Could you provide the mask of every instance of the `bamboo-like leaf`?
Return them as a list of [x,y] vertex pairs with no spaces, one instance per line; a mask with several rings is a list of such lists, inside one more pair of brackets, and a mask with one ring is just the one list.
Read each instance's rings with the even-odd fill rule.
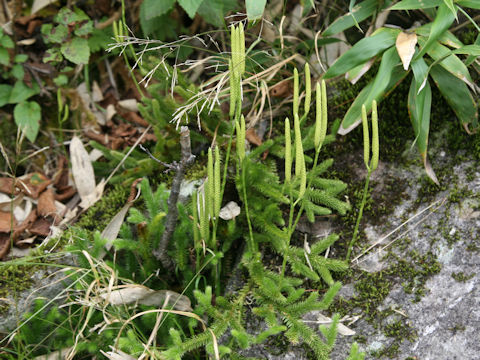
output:
[[324,79],[335,77],[345,73],[359,65],[360,65],[387,49],[393,46],[400,31],[399,29],[384,28],[380,28],[370,36],[359,41],[339,58],[335,62],[324,75]]
[[436,7],[442,4],[444,0],[402,0],[390,8],[390,10],[407,10],[424,9]]
[[[459,48],[465,45],[454,35],[449,31],[445,31],[438,37],[437,41],[452,48]],[[418,36],[422,36],[423,37],[428,38],[429,35],[431,31],[432,23],[428,23],[424,25],[415,29],[414,31]]]
[[[467,66],[471,65],[475,60],[477,56],[471,55],[466,59],[465,64]],[[476,45],[480,45],[480,32],[477,36],[477,37],[474,44]]]
[[475,127],[477,126],[478,116],[477,105],[465,83],[444,69],[444,68],[436,64],[430,71],[432,78],[447,102],[454,111],[461,123],[467,128],[470,123]]
[[[474,89],[474,84],[472,79],[467,68],[463,62],[451,51],[445,46],[436,42],[431,45],[430,49],[427,51],[428,55],[438,62],[442,67]],[[430,66],[432,69],[432,65],[436,65],[435,63]]]
[[432,24],[431,30],[428,39],[425,43],[420,51],[416,56],[417,59],[421,57],[429,50],[431,46],[435,44],[437,40],[451,25],[455,19],[455,15],[450,11],[447,5],[443,3],[438,7],[437,14]]
[[374,14],[377,8],[379,2],[376,0],[365,0],[352,8],[351,11],[335,20],[323,33],[322,36],[331,36],[339,33],[349,28],[366,19]]
[[361,77],[370,69],[375,62],[375,58],[376,57],[372,58],[366,62],[357,66],[346,73],[345,78],[353,84],[356,84]]
[[398,34],[396,41],[396,48],[399,56],[403,64],[404,70],[407,70],[415,52],[415,47],[417,43],[417,35],[414,33],[408,33],[403,31]]
[[415,81],[412,81],[408,97],[408,105],[410,117],[416,137],[416,144],[422,158],[427,175],[438,185],[439,183],[434,171],[429,162],[427,153],[431,106],[431,90],[429,82],[427,81],[424,87],[418,95],[417,93]]
[[471,8],[480,10],[480,2],[477,0],[458,0],[456,3],[458,6]]
[[395,87],[398,82],[408,74],[400,65],[400,60],[394,46],[383,54],[379,70],[374,80],[365,87],[359,94],[347,112],[338,131],[339,134],[344,135],[354,129],[361,121],[361,109],[364,103],[366,107],[367,113],[371,110],[371,105],[373,100],[380,102],[381,98],[389,91]]
[[416,60],[411,63],[411,67],[414,74],[415,81],[416,87],[416,92],[418,93],[422,90],[426,83],[428,75],[429,69],[423,57]]

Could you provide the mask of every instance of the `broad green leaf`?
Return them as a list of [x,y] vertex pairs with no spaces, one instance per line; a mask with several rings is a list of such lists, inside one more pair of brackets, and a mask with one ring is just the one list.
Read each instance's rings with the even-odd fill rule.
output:
[[263,14],[266,4],[266,0],[245,0],[246,6],[247,16],[249,21],[254,21],[262,18]]
[[237,0],[204,0],[200,6],[197,12],[203,17],[205,21],[215,26],[220,27],[224,26],[224,16],[226,12],[231,11],[235,9],[237,5]]
[[476,0],[459,0],[455,3],[459,6],[471,8],[480,10],[480,1]]
[[37,136],[39,130],[41,117],[41,110],[40,105],[36,102],[25,101],[20,103],[15,106],[14,111],[14,118],[17,125],[29,140],[33,143]]
[[66,26],[70,25],[73,23],[86,20],[89,20],[89,18],[83,11],[78,8],[76,8],[74,12],[66,7],[62,7],[58,13],[54,18],[55,22]]
[[437,14],[432,24],[431,30],[428,39],[420,51],[416,56],[416,58],[422,57],[437,40],[443,33],[447,31],[455,19],[455,16],[443,2],[438,9]]
[[423,9],[436,7],[442,4],[444,0],[404,0],[397,3],[393,6],[392,5],[391,10],[406,10]]
[[424,59],[425,58],[419,58],[419,59],[412,62],[411,65],[412,70],[413,70],[416,87],[416,93],[418,93],[422,90],[426,83],[428,75],[429,69],[429,68]]
[[23,65],[19,64],[15,64],[12,68],[10,74],[18,80],[23,80],[24,76],[24,70]]
[[10,62],[10,56],[7,49],[6,48],[0,47],[0,65],[8,66]]
[[91,34],[94,28],[93,26],[93,22],[90,20],[89,20],[84,23],[82,23],[74,30],[74,34],[77,36],[85,36]]
[[385,95],[387,93],[393,89],[408,73],[402,68],[400,59],[394,46],[383,54],[381,63],[377,74],[374,80],[369,83],[359,94],[347,112],[343,120],[338,134],[344,135],[361,123],[361,113],[362,105],[365,104],[367,111],[371,111],[371,104],[374,99],[379,103]]
[[429,50],[427,51],[428,55],[432,58],[448,71],[463,81],[465,81],[469,86],[473,88],[473,81],[470,75],[466,66],[451,50],[437,42],[436,42],[431,45]]
[[177,0],[180,5],[185,11],[191,19],[193,19],[197,11],[203,0]]
[[410,117],[415,134],[415,142],[420,152],[427,175],[438,185],[439,183],[434,171],[429,162],[427,154],[430,117],[432,96],[429,82],[427,81],[422,91],[417,94],[415,81],[412,80],[408,97],[408,106]]
[[[464,45],[458,38],[449,31],[446,31],[441,34],[437,40],[441,43],[450,47],[454,48],[458,48]],[[416,34],[424,37],[428,37],[431,31],[432,23],[429,23],[417,28],[414,30]]]
[[62,44],[61,48],[61,52],[66,59],[76,64],[88,64],[90,54],[90,50],[89,48],[87,39],[74,37],[71,41]]
[[16,63],[24,63],[27,59],[28,61],[28,55],[24,54],[17,54],[16,56],[15,54],[14,61]]
[[176,0],[144,0],[141,5],[144,9],[144,13],[146,17],[146,20],[150,20],[161,15],[165,14],[171,10],[174,5]]
[[46,51],[44,55],[43,62],[47,63],[50,62],[59,62],[63,60],[63,57],[60,51],[61,50],[56,47],[52,47]]
[[17,81],[12,89],[8,103],[13,104],[19,103],[24,101],[31,97],[31,96],[35,95],[39,93],[39,88],[37,84],[35,83],[31,86],[33,87],[29,87],[22,81]]
[[353,7],[353,9],[346,14],[342,16],[337,19],[323,32],[322,36],[329,36],[337,34],[353,26],[371,16],[376,12],[377,7],[379,3],[377,0],[366,0]]
[[12,86],[10,85],[4,84],[0,84],[0,107],[1,107],[8,103],[12,90]]
[[430,74],[432,78],[447,102],[454,111],[461,123],[466,127],[470,124],[477,126],[478,118],[477,106],[466,84],[439,65],[437,65],[431,68]]
[[48,42],[55,43],[63,43],[67,38],[69,34],[69,31],[67,26],[62,24],[57,25],[56,27],[52,27],[52,24],[45,24],[47,25],[43,25],[41,31],[44,36],[46,41]]
[[376,58],[372,58],[366,62],[357,66],[354,68],[348,71],[345,76],[347,80],[348,80],[353,84],[355,84],[371,67],[374,63]]
[[401,30],[388,28],[380,28],[370,36],[359,41],[339,58],[335,62],[327,71],[324,75],[325,80],[345,73],[357,66],[362,64],[395,44],[397,36]]
[[0,38],[0,46],[6,48],[12,48],[14,47],[14,43],[10,36],[5,35]]

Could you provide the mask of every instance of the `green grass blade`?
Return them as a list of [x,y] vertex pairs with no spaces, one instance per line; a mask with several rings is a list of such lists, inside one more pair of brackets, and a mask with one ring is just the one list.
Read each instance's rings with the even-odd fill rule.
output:
[[459,6],[471,8],[480,10],[480,2],[477,0],[459,0],[455,3]]

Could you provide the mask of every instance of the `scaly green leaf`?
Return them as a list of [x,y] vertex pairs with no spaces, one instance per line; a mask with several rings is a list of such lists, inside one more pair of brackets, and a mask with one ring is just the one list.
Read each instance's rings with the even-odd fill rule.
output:
[[368,113],[371,109],[371,105],[373,100],[380,102],[384,95],[395,87],[398,82],[406,76],[408,72],[404,71],[401,65],[400,59],[394,46],[383,54],[381,63],[377,74],[374,80],[367,85],[359,94],[347,112],[342,122],[339,133],[343,135],[347,133],[357,126],[361,121],[361,113],[362,105],[365,104]]
[[446,32],[451,25],[455,19],[455,16],[443,2],[438,8],[437,14],[432,24],[431,30],[428,39],[420,51],[416,56],[416,58],[422,57],[437,40],[442,34]]
[[476,128],[478,121],[478,116],[477,105],[466,84],[439,65],[435,65],[430,71],[432,78],[447,102],[452,108],[464,127],[468,129],[468,125],[471,124]]
[[245,0],[246,6],[247,16],[249,21],[254,21],[262,18],[263,13],[266,5],[266,0]]
[[400,31],[399,29],[384,28],[380,28],[370,36],[359,41],[339,58],[335,62],[327,71],[324,75],[325,80],[345,73],[359,65],[360,65],[387,49],[393,46]]
[[40,105],[36,102],[25,101],[20,103],[15,106],[14,111],[14,116],[15,122],[28,139],[32,142],[34,142],[37,136],[40,127],[41,111]]

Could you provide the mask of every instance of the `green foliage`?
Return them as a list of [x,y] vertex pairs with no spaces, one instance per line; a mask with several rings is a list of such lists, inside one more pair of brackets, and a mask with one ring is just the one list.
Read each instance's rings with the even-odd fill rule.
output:
[[[345,74],[351,79],[362,70],[371,66],[367,63],[376,57],[381,57],[380,67],[374,79],[359,94],[344,117],[340,130],[340,134],[346,134],[361,122],[361,104],[366,104],[368,113],[371,109],[370,105],[373,100],[379,102],[412,71],[413,75],[408,98],[408,107],[417,145],[428,175],[436,182],[436,178],[427,158],[427,150],[430,119],[431,96],[430,79],[433,81],[464,127],[468,132],[470,127],[478,128],[478,106],[474,96],[475,86],[468,69],[480,54],[479,44],[465,45],[448,30],[456,18],[459,11],[469,17],[464,8],[476,8],[473,2],[459,1],[453,6],[453,2],[443,1],[424,2],[404,0],[393,5],[389,10],[400,11],[417,9],[428,10],[433,14],[434,21],[413,29],[411,35],[398,29],[392,29],[383,27],[359,41],[333,64],[324,75],[325,79]],[[391,1],[379,2],[366,0],[356,5],[352,12],[352,16],[346,15],[337,19],[324,31],[323,36],[331,36],[351,27],[382,9],[391,5]]]
[[64,58],[75,64],[88,64],[91,51],[87,38],[93,31],[93,23],[87,15],[81,10],[76,7],[73,11],[63,6],[53,20],[54,24],[43,24],[41,30],[45,42],[51,46],[44,57],[44,62],[60,63]]

